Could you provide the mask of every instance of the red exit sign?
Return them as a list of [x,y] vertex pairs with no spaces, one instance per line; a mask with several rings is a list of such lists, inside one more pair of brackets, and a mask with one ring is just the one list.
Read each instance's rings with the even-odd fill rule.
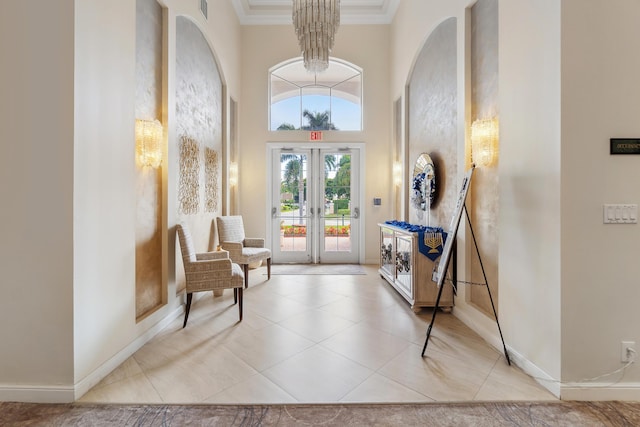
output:
[[311,131],[310,134],[310,140],[313,141],[322,141],[323,138],[322,133],[321,131]]

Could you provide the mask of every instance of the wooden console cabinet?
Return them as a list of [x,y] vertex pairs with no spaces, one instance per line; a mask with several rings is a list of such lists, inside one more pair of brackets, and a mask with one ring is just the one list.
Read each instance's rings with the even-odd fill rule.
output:
[[[380,228],[380,264],[379,273],[386,280],[410,303],[414,312],[418,312],[423,307],[435,307],[439,287],[431,279],[435,263],[418,251],[418,233],[412,232],[387,224],[378,224]],[[453,307],[453,290],[451,284],[445,283],[441,298],[438,306],[445,309]]]

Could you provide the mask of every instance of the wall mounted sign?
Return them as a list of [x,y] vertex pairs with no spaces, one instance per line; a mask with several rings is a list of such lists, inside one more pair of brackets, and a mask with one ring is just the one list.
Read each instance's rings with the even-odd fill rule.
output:
[[610,138],[610,154],[640,154],[640,138]]
[[323,139],[322,132],[320,131],[311,131],[310,134],[310,140],[313,141],[322,141]]

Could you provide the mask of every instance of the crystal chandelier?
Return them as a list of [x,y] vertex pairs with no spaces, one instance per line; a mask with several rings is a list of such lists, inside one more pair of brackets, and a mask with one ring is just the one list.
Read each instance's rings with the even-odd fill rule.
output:
[[328,69],[329,54],[334,44],[334,37],[340,23],[340,0],[293,0],[293,23],[303,56],[305,69],[311,72],[320,72]]

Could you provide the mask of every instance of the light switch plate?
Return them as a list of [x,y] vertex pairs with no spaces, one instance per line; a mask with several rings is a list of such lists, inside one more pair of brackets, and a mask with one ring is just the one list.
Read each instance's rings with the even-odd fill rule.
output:
[[603,204],[603,222],[606,224],[633,224],[637,223],[638,213],[638,204]]

